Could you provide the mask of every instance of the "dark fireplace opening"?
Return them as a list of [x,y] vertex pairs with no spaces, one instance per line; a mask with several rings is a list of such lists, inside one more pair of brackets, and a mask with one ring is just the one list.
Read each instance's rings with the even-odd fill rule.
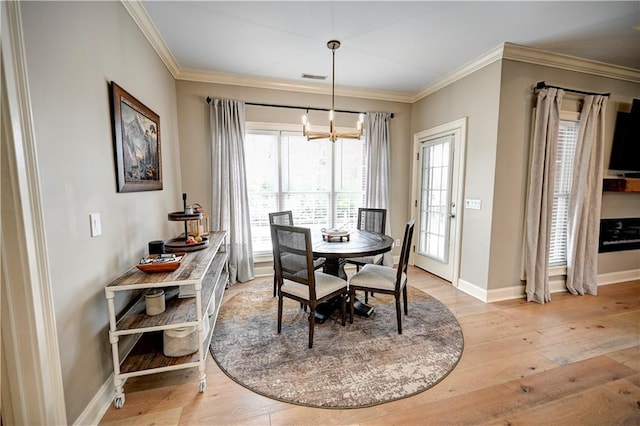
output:
[[599,253],[608,252],[640,249],[640,218],[616,218],[614,219],[601,219],[600,228],[599,249]]

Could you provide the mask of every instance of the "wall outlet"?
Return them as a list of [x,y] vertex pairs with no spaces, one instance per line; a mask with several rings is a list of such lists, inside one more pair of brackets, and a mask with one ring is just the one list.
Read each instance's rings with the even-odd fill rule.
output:
[[90,216],[91,236],[94,237],[101,235],[102,231],[101,230],[101,220],[100,213],[91,213]]
[[395,242],[395,246],[398,247],[401,245],[401,239],[396,239]]

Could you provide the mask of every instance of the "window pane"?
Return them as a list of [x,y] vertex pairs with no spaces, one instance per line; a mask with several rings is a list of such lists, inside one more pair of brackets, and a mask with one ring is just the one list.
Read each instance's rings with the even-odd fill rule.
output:
[[300,192],[331,191],[331,171],[332,149],[331,142],[327,140],[307,141],[304,136],[287,133],[282,135],[281,151],[282,165],[282,192]]
[[567,258],[567,238],[568,216],[569,199],[571,191],[571,184],[579,123],[574,121],[561,120],[559,128],[557,152],[556,157],[556,173],[554,185],[554,201],[551,222],[551,232],[549,248],[549,266],[566,266]]
[[261,133],[247,132],[245,139],[245,157],[247,168],[247,187],[251,216],[252,241],[254,252],[270,251],[272,247],[268,219],[268,213],[277,210],[278,203],[277,199],[278,191],[277,166],[278,162],[277,148],[278,134],[274,132],[265,132]]
[[355,229],[357,225],[357,212],[359,207],[364,207],[364,193],[366,174],[365,149],[365,145],[363,141],[353,140],[337,140],[334,147],[335,159],[335,175],[334,184],[335,196],[333,222],[333,226],[351,229]]

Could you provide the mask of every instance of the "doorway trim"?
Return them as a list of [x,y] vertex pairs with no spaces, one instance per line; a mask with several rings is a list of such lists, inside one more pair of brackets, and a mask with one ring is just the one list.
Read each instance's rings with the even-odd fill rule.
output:
[[[456,217],[458,221],[455,236],[453,242],[453,258],[449,260],[452,264],[452,283],[455,287],[459,287],[461,241],[462,241],[464,202],[464,184],[465,178],[467,126],[467,116],[444,124],[415,133],[413,139],[413,153],[414,165],[412,175],[411,193],[412,195],[412,216],[416,218],[419,213],[419,193],[420,187],[418,179],[420,172],[420,163],[419,154],[421,145],[420,141],[439,134],[455,132],[459,134],[459,145],[455,146],[455,150],[454,155],[458,157],[458,168],[457,173],[454,171],[454,179],[457,175],[457,184],[458,190],[455,202],[458,207]],[[414,252],[410,263],[414,264]]]
[[15,424],[67,424],[66,408],[50,275],[47,252],[44,218],[37,161],[34,125],[32,115],[22,23],[19,2],[1,2],[2,58],[1,82],[5,89],[2,93],[3,123],[7,120],[0,136],[3,153],[7,154],[8,171],[3,171],[8,178],[2,182],[3,199],[11,201],[11,206],[2,205],[3,217],[1,235],[2,254],[0,279],[2,287],[2,373],[2,404],[3,418],[6,414]]

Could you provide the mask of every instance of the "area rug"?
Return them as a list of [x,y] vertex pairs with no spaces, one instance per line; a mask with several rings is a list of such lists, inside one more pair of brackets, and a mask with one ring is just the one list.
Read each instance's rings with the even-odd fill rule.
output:
[[376,309],[370,317],[354,316],[354,322],[342,328],[339,309],[322,324],[316,324],[313,349],[308,349],[308,314],[301,310],[299,304],[285,298],[281,335],[277,333],[277,298],[272,296],[272,283],[267,281],[243,290],[222,304],[213,335],[210,349],[217,364],[233,380],[252,391],[273,399],[306,406],[342,409],[367,407],[407,397],[426,390],[437,384],[455,368],[463,352],[463,337],[461,328],[455,317],[441,302],[419,290],[409,287],[409,316],[403,316],[401,336],[397,332],[394,298],[385,294],[369,298],[369,304]]

